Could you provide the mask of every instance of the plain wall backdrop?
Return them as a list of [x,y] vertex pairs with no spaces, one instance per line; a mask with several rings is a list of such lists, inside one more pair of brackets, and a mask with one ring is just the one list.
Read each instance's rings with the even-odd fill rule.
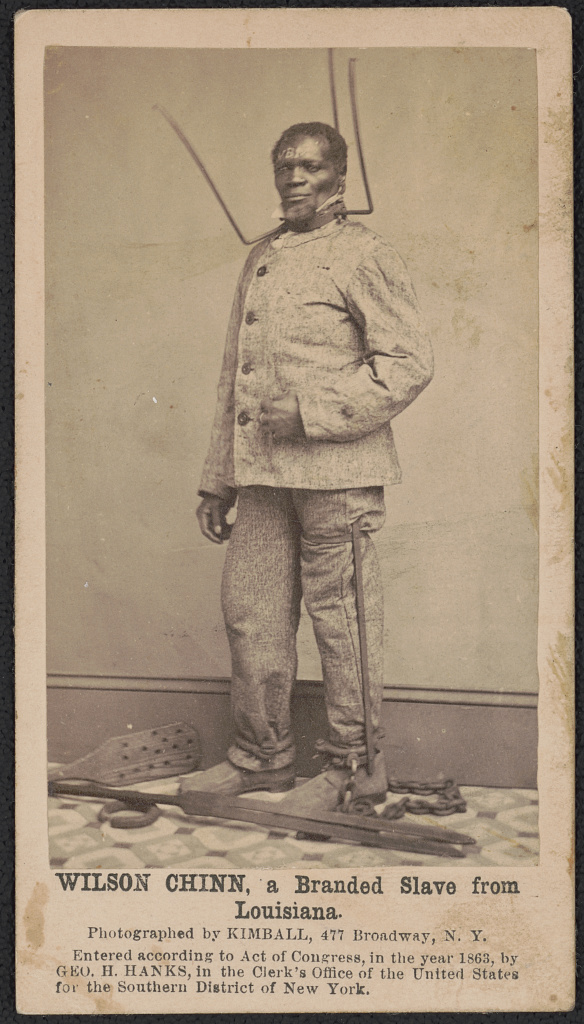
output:
[[[48,672],[55,673],[188,678],[227,677],[231,669],[218,598],[224,550],[203,540],[195,519],[199,475],[208,442],[227,321],[236,280],[248,250],[239,242],[191,158],[153,105],[165,105],[192,140],[247,234],[270,230],[276,199],[268,153],[282,130],[296,120],[332,120],[326,50],[194,50],[56,47],[46,52],[46,329]],[[386,491],[388,521],[378,540],[386,593],[386,681],[390,686],[528,691],[537,690],[537,188],[536,54],[526,49],[420,49],[335,51],[341,128],[349,143],[349,204],[362,206],[363,196],[347,101],[347,60],[355,56],[362,140],[376,211],[363,222],[387,238],[406,260],[429,324],[437,361],[435,381],[393,424],[405,481]],[[306,615],[300,630],[300,677],[320,679],[320,664]]]

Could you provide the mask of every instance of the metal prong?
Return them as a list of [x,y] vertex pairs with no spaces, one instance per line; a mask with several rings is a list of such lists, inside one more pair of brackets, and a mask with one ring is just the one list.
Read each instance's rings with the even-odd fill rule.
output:
[[346,212],[356,215],[367,215],[373,213],[374,208],[368,182],[365,165],[361,142],[356,98],[355,79],[355,68],[356,58],[351,58],[349,61],[348,75],[353,125],[358,157],[367,200],[368,208],[364,210],[351,210]]
[[158,104],[152,108],[159,111],[173,129],[195,162],[220,205],[228,220],[241,241],[246,245],[251,245],[273,234],[275,229],[270,230],[257,237],[250,240],[245,237],[227,206],[193,146],[171,114]]
[[334,51],[331,47],[328,51],[329,77],[334,123],[335,130],[339,131],[339,124],[337,103],[335,82],[334,65]]

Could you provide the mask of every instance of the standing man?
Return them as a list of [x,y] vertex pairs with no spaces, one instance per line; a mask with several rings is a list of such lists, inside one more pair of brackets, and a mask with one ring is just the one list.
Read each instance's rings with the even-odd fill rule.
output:
[[[398,483],[401,477],[390,421],[415,399],[432,378],[432,356],[414,290],[403,261],[391,246],[360,223],[348,221],[344,204],[347,146],[340,133],[319,122],[294,125],[283,133],[272,153],[282,226],[252,249],[240,277],[231,314],[210,446],[200,486],[202,501],[196,514],[204,537],[217,544],[230,539],[223,575],[222,604],[232,660],[232,707],[235,735],[225,762],[182,781],[183,787],[235,794],[262,789],[278,791],[293,788],[295,751],[290,725],[290,696],[297,669],[296,638],[302,597],[310,614],[321,658],[329,734],[317,746],[326,759],[323,772],[284,800],[286,805],[327,810],[338,805],[349,784],[353,796],[385,797],[387,780],[379,733],[383,680],[382,648],[383,610],[382,582],[371,534],[384,522],[384,485]],[[362,688],[351,528],[356,520],[360,526],[365,614],[369,651],[371,715],[376,750],[372,775],[367,772]],[[237,516],[232,529],[225,518],[237,500]]]

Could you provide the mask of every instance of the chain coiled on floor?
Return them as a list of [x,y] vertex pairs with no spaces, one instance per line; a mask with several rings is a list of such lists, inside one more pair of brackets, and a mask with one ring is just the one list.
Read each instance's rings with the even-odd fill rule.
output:
[[[389,820],[397,820],[407,814],[446,816],[456,813],[464,813],[467,809],[467,804],[453,780],[434,783],[427,783],[410,781],[388,780],[388,792],[399,794],[413,794],[403,796],[401,800],[385,806],[380,815]],[[351,813],[369,815],[377,813],[370,798],[361,797],[354,800],[350,807]],[[438,796],[434,802],[423,798],[429,796]]]

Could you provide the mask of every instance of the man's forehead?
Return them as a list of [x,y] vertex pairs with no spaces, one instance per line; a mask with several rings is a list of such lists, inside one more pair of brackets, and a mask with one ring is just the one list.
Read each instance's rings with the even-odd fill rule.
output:
[[295,160],[311,158],[317,158],[321,159],[326,158],[328,151],[328,141],[323,137],[299,136],[286,142],[278,149],[276,158],[278,161],[287,160]]

